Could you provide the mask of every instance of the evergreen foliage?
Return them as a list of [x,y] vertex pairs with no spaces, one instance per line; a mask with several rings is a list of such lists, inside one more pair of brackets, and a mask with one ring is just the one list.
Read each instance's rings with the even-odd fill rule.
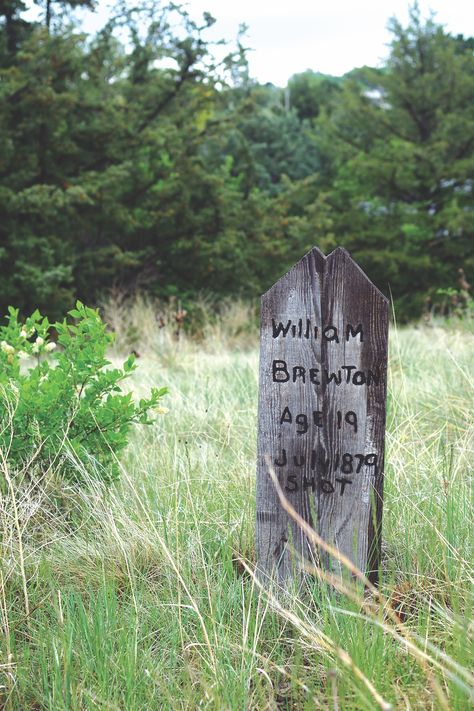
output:
[[14,302],[28,313],[37,307],[56,318],[79,299],[97,301],[112,285],[128,292],[143,288],[161,296],[176,295],[188,300],[198,291],[254,296],[264,290],[314,243],[326,251],[343,244],[383,290],[393,292],[400,319],[414,317],[433,302],[439,289],[452,289],[457,299],[459,270],[472,271],[474,140],[474,62],[472,38],[454,37],[413,8],[408,28],[392,21],[393,42],[389,59],[384,69],[362,68],[338,80],[308,71],[293,77],[284,91],[272,86],[260,86],[249,79],[242,46],[218,65],[205,32],[215,20],[207,13],[199,25],[183,10],[151,0],[136,7],[118,1],[112,20],[94,37],[87,37],[68,21],[68,11],[79,5],[92,8],[93,1],[41,2],[43,13],[38,23],[25,21],[22,1],[6,0],[0,3],[0,237],[1,311]]

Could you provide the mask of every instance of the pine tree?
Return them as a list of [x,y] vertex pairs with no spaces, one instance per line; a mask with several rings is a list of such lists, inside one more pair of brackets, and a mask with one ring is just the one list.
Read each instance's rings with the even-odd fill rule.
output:
[[403,316],[417,315],[427,300],[434,298],[438,288],[455,287],[459,268],[472,270],[474,231],[473,211],[474,139],[474,57],[470,42],[451,36],[431,19],[423,22],[416,6],[411,10],[409,26],[405,28],[394,19],[390,26],[394,37],[387,66],[382,70],[365,69],[354,74],[345,86],[338,106],[330,118],[324,117],[319,125],[319,140],[322,151],[331,144],[333,153],[330,180],[319,189],[327,189],[333,228],[340,242],[356,253],[358,260],[384,289],[390,286]]

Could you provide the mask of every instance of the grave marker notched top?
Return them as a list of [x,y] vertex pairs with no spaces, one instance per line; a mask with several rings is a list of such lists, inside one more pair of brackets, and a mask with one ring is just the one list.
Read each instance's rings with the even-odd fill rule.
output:
[[301,530],[282,507],[269,471],[271,465],[288,500],[327,543],[334,546],[372,579],[376,579],[380,556],[387,358],[388,302],[344,249],[338,248],[327,257],[314,247],[262,297],[257,486],[257,549],[258,569],[262,575],[276,575],[280,582],[295,574],[302,557],[340,573],[339,562],[313,547]]

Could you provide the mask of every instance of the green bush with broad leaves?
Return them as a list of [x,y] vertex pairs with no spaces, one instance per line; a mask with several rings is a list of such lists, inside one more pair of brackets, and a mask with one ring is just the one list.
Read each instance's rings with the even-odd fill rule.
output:
[[117,455],[126,447],[133,423],[151,425],[153,411],[160,413],[160,400],[166,392],[165,388],[153,388],[149,397],[136,402],[132,394],[123,392],[120,384],[136,369],[134,356],[127,357],[121,368],[113,368],[105,356],[113,339],[97,311],[78,302],[63,321],[52,324],[37,311],[21,323],[18,310],[9,307],[6,325],[0,325],[0,466],[7,465],[11,470],[43,473],[51,469],[69,479],[80,480],[85,470],[108,483],[119,475]]

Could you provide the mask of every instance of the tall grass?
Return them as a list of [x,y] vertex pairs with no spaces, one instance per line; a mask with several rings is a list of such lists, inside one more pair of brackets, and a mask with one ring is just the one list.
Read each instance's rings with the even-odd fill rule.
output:
[[255,441],[258,356],[254,312],[242,304],[224,305],[219,320],[204,321],[197,341],[182,333],[177,341],[172,310],[161,328],[155,304],[144,302],[132,306],[109,304],[108,315],[118,333],[116,352],[134,349],[141,353],[131,386],[138,396],[152,385],[169,385],[168,412],[153,428],[138,429],[122,462],[121,482],[106,490],[90,477],[90,487],[80,489],[57,479],[54,472],[8,472],[2,457],[0,615],[3,634],[0,663],[2,705],[6,709],[340,709],[467,709],[471,701],[470,653],[472,642],[472,511],[471,484],[473,391],[469,368],[474,338],[468,333],[436,326],[392,330],[391,343],[383,543],[383,576],[380,591],[362,595],[355,587],[331,595],[324,579],[295,595],[261,591],[254,577]]

